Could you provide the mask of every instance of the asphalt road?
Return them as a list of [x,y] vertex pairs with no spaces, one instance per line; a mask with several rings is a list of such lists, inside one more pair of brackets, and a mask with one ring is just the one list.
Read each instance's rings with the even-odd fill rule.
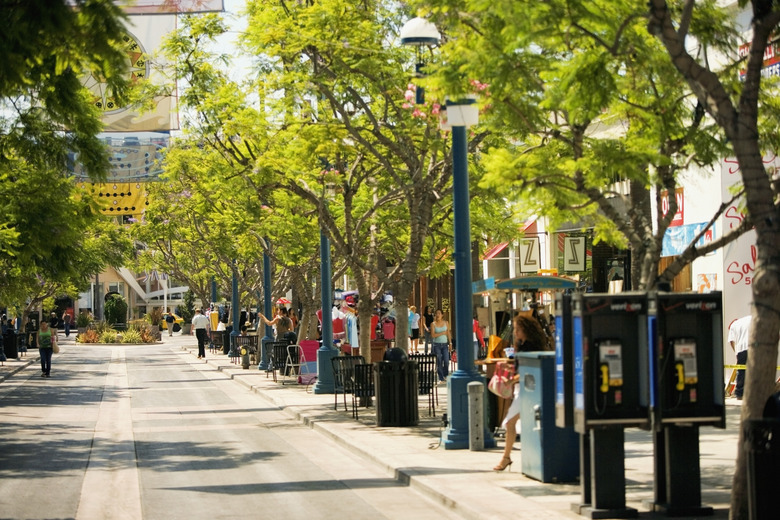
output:
[[287,519],[370,518],[453,518],[452,513],[282,412],[260,396],[198,360],[183,364],[183,357],[167,346],[67,346],[54,358],[51,379],[41,378],[38,364],[33,364],[0,384],[0,518],[25,519],[75,518],[82,519],[201,519],[274,517]]

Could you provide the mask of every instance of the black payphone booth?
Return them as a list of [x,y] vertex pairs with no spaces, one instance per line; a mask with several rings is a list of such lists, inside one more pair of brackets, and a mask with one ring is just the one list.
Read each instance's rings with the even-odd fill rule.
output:
[[699,427],[705,425],[725,428],[725,406],[723,390],[722,315],[722,299],[720,291],[704,294],[656,292],[648,294],[648,325],[650,352],[650,410],[653,428],[655,461],[654,502],[652,508],[665,511],[672,516],[712,514],[712,508],[701,506],[701,486],[699,452]]
[[649,384],[648,380],[647,309],[646,293],[630,293],[614,294],[575,294],[571,302],[571,332],[573,356],[573,421],[575,430],[580,434],[582,503],[572,507],[580,514],[594,518],[632,518],[638,516],[636,509],[626,507],[625,484],[624,427],[649,428],[648,404]]

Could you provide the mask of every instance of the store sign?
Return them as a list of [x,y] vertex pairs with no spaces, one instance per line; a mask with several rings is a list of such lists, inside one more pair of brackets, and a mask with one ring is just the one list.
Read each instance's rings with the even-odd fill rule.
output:
[[540,246],[539,237],[533,237],[531,238],[523,238],[519,240],[520,256],[520,272],[525,273],[537,273],[542,267],[541,263]]
[[[780,39],[771,39],[777,37],[773,35],[766,47],[764,53],[762,71],[761,73],[762,77],[776,76],[780,76]],[[738,57],[742,60],[742,64],[746,64],[750,50],[751,42],[748,42],[741,45],[738,49]],[[739,77],[740,81],[744,81],[746,73],[746,68],[740,66],[739,73]]]
[[586,242],[587,238],[584,236],[568,236],[564,238],[564,272],[580,272],[585,271],[586,265]]
[[[665,233],[662,244],[662,257],[681,255],[685,250],[708,224],[704,223],[698,223],[668,228]],[[715,235],[714,225],[708,229],[696,243],[697,248],[712,242]]]
[[[684,189],[682,187],[675,189],[675,198],[677,209],[670,223],[669,227],[682,226],[684,223]],[[670,198],[667,190],[663,190],[661,194],[662,215],[665,217],[670,209]]]

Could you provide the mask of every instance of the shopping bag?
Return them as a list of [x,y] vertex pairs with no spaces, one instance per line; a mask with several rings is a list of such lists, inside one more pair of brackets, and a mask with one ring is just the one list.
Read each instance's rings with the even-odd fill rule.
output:
[[495,371],[488,385],[488,389],[493,393],[502,398],[509,399],[513,397],[514,389],[514,384],[513,380],[515,373],[513,363],[499,362],[496,365]]

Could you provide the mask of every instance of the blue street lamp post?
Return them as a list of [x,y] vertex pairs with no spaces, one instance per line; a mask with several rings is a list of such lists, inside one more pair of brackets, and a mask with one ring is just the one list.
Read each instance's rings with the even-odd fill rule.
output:
[[[315,394],[335,393],[335,383],[331,360],[340,353],[333,345],[332,310],[332,276],[330,242],[323,225],[321,222],[320,245],[321,271],[321,305],[322,317],[321,334],[322,338],[321,345],[317,352],[317,380],[313,390]],[[327,208],[328,198],[332,197],[335,190],[323,180],[323,192],[322,196],[323,210]]]
[[[485,379],[476,369],[473,356],[472,315],[472,279],[469,192],[467,127],[477,122],[478,110],[472,99],[460,102],[447,101],[447,111],[448,123],[452,128],[453,198],[454,256],[455,274],[454,287],[456,335],[457,368],[448,380],[448,415],[450,419],[448,428],[443,434],[444,449],[464,449],[469,447],[468,383],[475,381],[484,384]],[[486,449],[495,447],[495,440],[486,425],[483,435]]]
[[331,359],[339,354],[338,349],[333,348],[332,313],[331,264],[329,240],[323,229],[320,238],[321,272],[322,342],[317,352],[317,381],[314,387],[314,394],[334,393],[335,389],[335,383],[331,363]]
[[[269,317],[272,313],[272,305],[271,266],[270,257],[266,251],[264,251],[263,258],[263,275],[264,297],[264,316]],[[269,361],[270,353],[268,348],[268,344],[274,341],[272,327],[266,324],[265,329],[265,334],[261,341],[261,359],[258,365],[258,369],[264,371],[270,370],[270,366]],[[266,238],[266,245],[268,245],[268,241]]]
[[240,318],[239,289],[238,291],[238,278],[236,265],[236,261],[234,259],[232,269],[232,318],[233,327],[231,332],[229,356],[232,357],[238,357],[237,344],[236,338],[240,334],[239,330],[240,326],[239,322]]

